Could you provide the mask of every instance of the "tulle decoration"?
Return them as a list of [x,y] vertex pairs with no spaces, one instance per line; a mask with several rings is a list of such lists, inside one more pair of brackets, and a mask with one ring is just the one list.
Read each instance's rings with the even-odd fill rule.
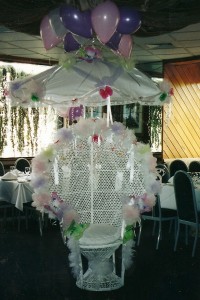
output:
[[48,167],[48,161],[43,159],[43,158],[39,156],[40,157],[34,158],[32,160],[32,171],[35,173],[42,173],[46,171]]
[[39,194],[35,193],[32,195],[33,203],[31,204],[39,210],[44,211],[44,208],[47,204],[48,206],[51,199],[50,195],[48,194],[50,193],[43,193]]
[[[135,159],[140,162],[143,175],[144,186],[145,192],[141,195],[128,195],[127,198],[122,200],[123,204],[123,215],[126,226],[134,224],[140,219],[140,213],[144,211],[149,211],[155,203],[155,199],[154,194],[160,193],[161,189],[161,182],[156,180],[157,176],[156,169],[156,160],[152,155],[150,146],[136,141],[136,138],[132,130],[127,129],[122,123],[114,122],[109,128],[105,119],[88,119],[80,118],[78,123],[73,125],[69,128],[62,128],[58,130],[54,137],[54,142],[44,149],[39,155],[34,158],[32,163],[33,167],[33,171],[31,177],[31,183],[36,193],[33,198],[35,207],[40,210],[49,213],[50,218],[58,219],[62,225],[66,235],[73,236],[79,239],[88,224],[79,224],[80,218],[75,209],[53,192],[51,196],[48,195],[49,191],[48,183],[50,174],[50,166],[55,158],[55,164],[54,168],[56,169],[56,160],[57,150],[61,147],[66,148],[72,144],[76,148],[77,139],[87,138],[89,143],[94,143],[94,147],[98,147],[100,143],[106,141],[110,143],[114,142],[126,152],[128,157],[127,168],[131,168],[134,164]],[[66,184],[70,178],[73,166],[64,165],[62,166],[63,174]],[[123,173],[118,172],[118,176],[115,181],[116,189],[120,187],[120,178],[123,178]],[[127,229],[126,232],[126,240],[132,236],[132,231]],[[132,179],[134,179],[134,173],[132,173]]]
[[123,256],[123,261],[125,269],[129,269],[133,262],[134,254],[135,252],[133,248],[135,244],[134,240],[132,239],[131,239],[125,243],[124,244],[122,249],[123,253],[122,258]]
[[[12,99],[12,105],[18,105],[22,104],[24,105],[30,103],[30,100],[34,102],[38,102],[42,99],[45,94],[45,87],[43,83],[41,82],[39,83],[32,79],[29,79],[27,76],[27,80],[25,82],[21,83],[17,81],[9,83],[9,93],[13,96]],[[14,102],[15,100],[15,104]]]
[[55,142],[59,142],[59,144],[62,143],[70,143],[72,141],[73,137],[73,135],[71,129],[66,128],[62,128],[58,130],[55,136]]
[[75,210],[73,209],[68,210],[64,211],[63,216],[63,222],[62,220],[63,226],[64,228],[69,226],[72,222],[73,220],[78,223],[80,218],[79,217],[79,216]]
[[160,83],[159,84],[159,88],[160,88],[162,92],[159,98],[161,102],[165,101],[165,103],[170,103],[170,99],[174,94],[173,88],[170,87],[170,85],[169,81],[165,79],[166,80],[164,80]]
[[159,180],[155,181],[154,181],[152,185],[152,193],[156,194],[160,194],[161,192],[162,186],[162,182]]
[[70,250],[69,256],[68,256],[70,264],[69,262],[69,264],[72,269],[73,276],[76,278],[77,278],[80,272],[80,264],[81,266],[80,257],[80,249],[79,245],[78,240],[71,238],[69,238],[67,244],[67,245]]
[[31,186],[34,188],[32,189],[38,190],[36,189],[41,189],[41,190],[46,188],[46,186],[48,183],[48,177],[43,175],[44,174],[41,174],[37,177],[36,178],[33,174],[31,177]]
[[156,199],[156,198],[154,194],[149,194],[145,193],[142,198],[144,204],[144,208],[143,211],[140,212],[146,211],[150,211],[153,206],[155,205]]
[[54,145],[50,145],[45,149],[44,150],[42,153],[42,155],[45,159],[49,160],[53,159],[55,154],[55,150],[53,146]]
[[131,205],[124,205],[123,208],[123,217],[127,225],[129,225],[133,224],[138,221],[140,217],[139,209],[136,205],[135,207]]

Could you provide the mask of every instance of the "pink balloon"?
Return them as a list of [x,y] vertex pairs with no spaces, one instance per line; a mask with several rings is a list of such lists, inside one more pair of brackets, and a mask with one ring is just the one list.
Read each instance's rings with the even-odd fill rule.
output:
[[108,0],[98,5],[92,10],[91,17],[92,25],[95,32],[99,40],[103,43],[107,43],[110,39],[114,33],[116,29],[119,22],[120,15],[118,7],[112,2]]
[[130,58],[133,46],[132,38],[131,35],[127,34],[123,34],[125,35],[122,35],[118,48],[118,52],[123,56],[127,58]]
[[59,44],[62,40],[62,38],[56,35],[56,34],[53,29],[51,25],[50,19],[48,15],[46,15],[42,20],[40,26],[40,34],[43,41],[44,46],[46,50],[48,50]]

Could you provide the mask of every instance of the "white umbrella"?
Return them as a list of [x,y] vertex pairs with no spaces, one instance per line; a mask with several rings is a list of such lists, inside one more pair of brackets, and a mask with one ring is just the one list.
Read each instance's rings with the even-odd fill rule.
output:
[[50,105],[57,107],[65,105],[69,106],[82,104],[85,106],[102,106],[107,104],[107,100],[102,98],[99,91],[109,85],[113,92],[110,98],[110,105],[121,105],[133,103],[139,103],[143,105],[162,105],[168,98],[168,97],[163,101],[159,100],[163,92],[157,84],[144,74],[134,67],[131,71],[126,71],[121,67],[114,64],[97,59],[91,62],[88,62],[83,60],[78,62],[73,66],[67,69],[59,66],[55,66],[39,74],[28,77],[20,81],[16,80],[10,83],[9,90],[9,96],[12,106],[20,105],[23,106]]

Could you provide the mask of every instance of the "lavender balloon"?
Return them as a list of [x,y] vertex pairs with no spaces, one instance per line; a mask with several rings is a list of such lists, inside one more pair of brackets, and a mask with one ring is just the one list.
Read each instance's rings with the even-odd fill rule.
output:
[[119,7],[120,18],[117,27],[116,31],[117,31],[122,34],[130,34],[135,32],[139,29],[141,25],[141,21],[139,12],[133,8],[131,7]]
[[114,3],[110,1],[106,1],[102,3],[101,3],[95,7],[92,11],[91,16],[92,26],[99,40],[103,43],[107,43],[112,36],[116,30],[119,20],[119,12],[118,8],[115,3]]

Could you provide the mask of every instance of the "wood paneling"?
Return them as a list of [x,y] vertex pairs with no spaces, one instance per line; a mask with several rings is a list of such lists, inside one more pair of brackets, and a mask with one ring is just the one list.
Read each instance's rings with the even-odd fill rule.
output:
[[200,61],[190,61],[186,62],[176,62],[164,64],[164,78],[168,80],[174,91],[174,95],[172,98],[172,103],[170,119],[167,121],[167,108],[164,109],[163,130],[163,158],[175,158],[200,157]]

